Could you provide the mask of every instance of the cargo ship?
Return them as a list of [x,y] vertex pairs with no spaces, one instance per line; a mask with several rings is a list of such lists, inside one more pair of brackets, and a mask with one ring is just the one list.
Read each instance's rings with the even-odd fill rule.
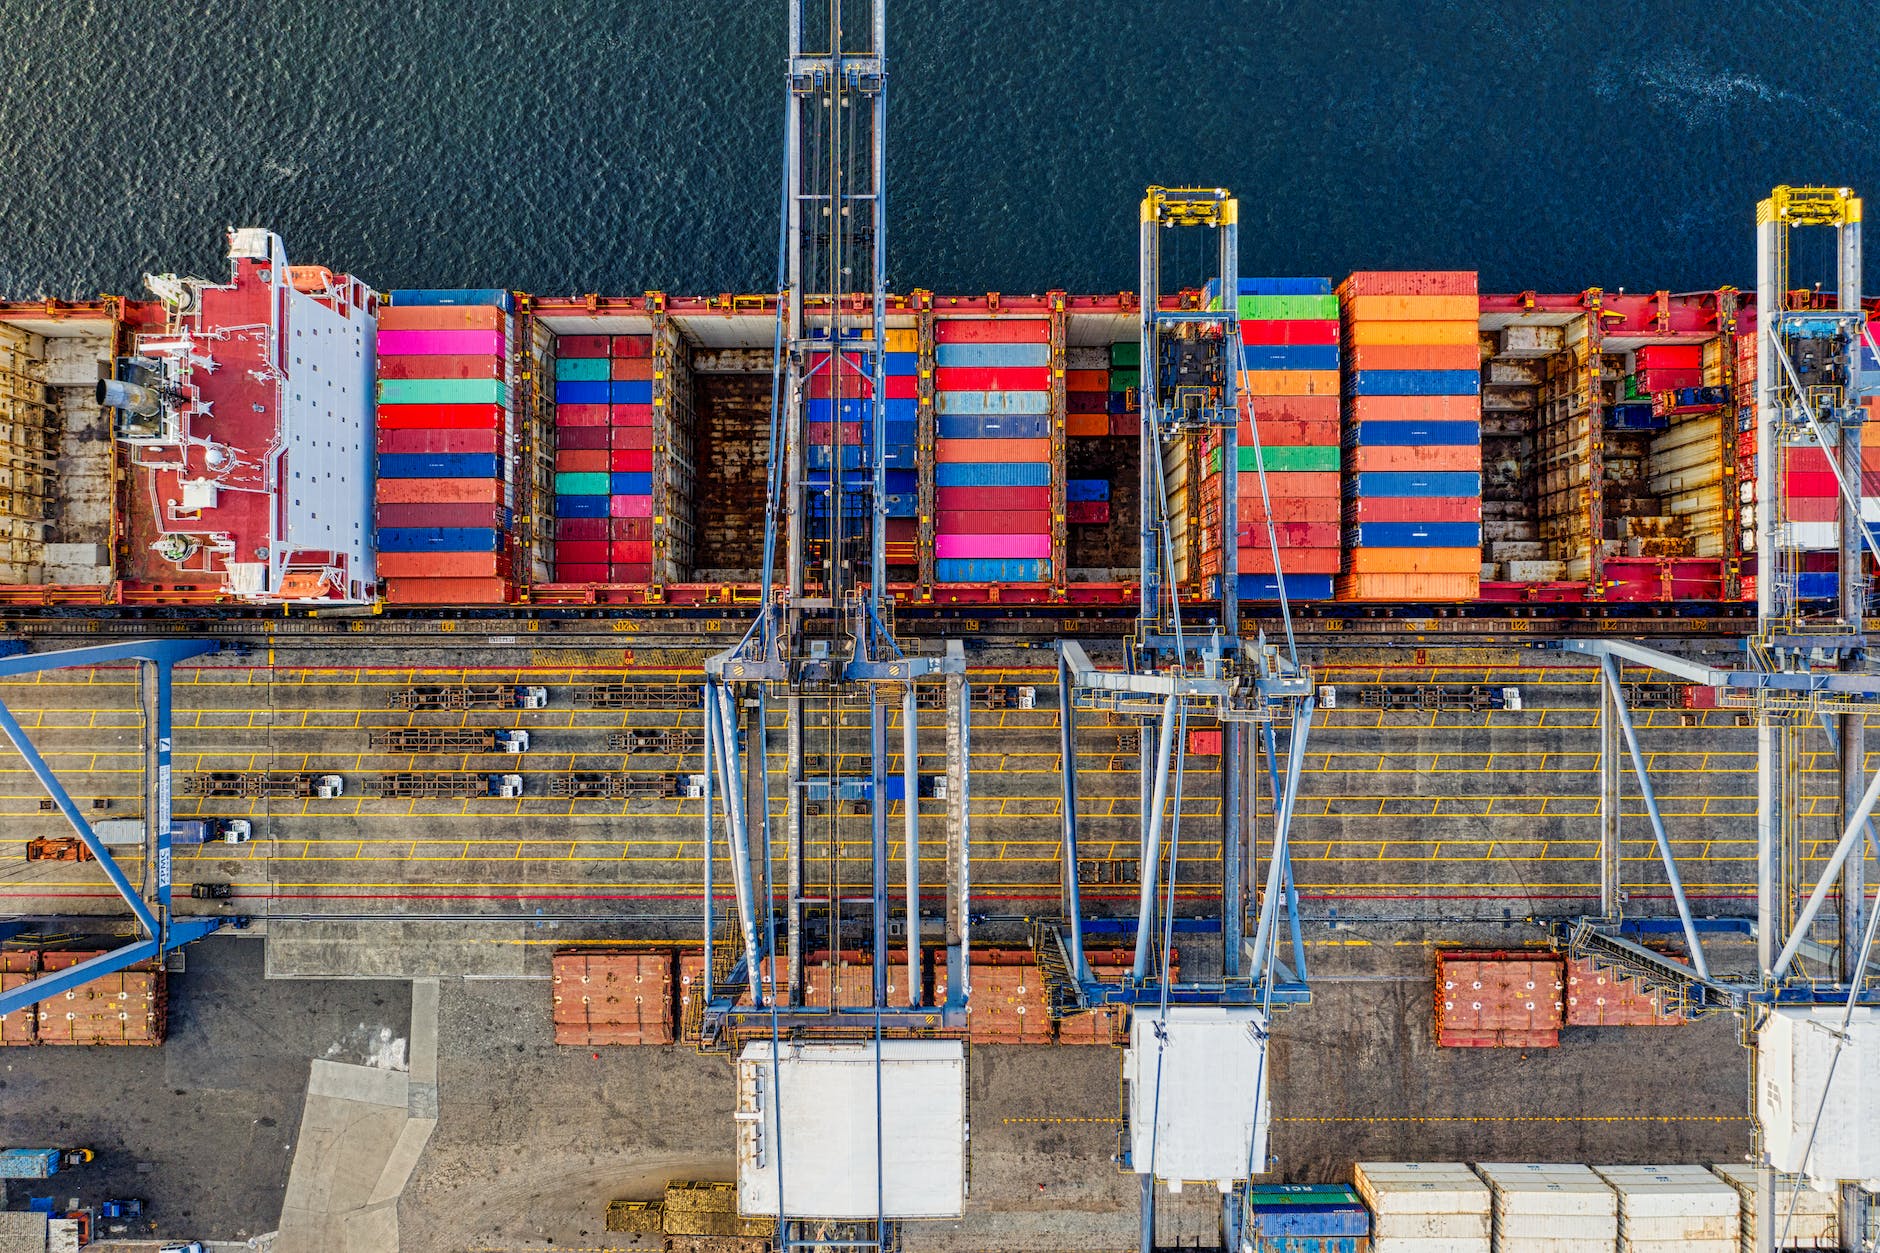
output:
[[[475,607],[748,606],[759,594],[772,424],[776,295],[546,297],[504,290],[382,291],[323,267],[291,265],[278,235],[231,230],[227,280],[151,277],[149,297],[0,303],[0,391],[6,442],[0,603],[65,612],[91,607],[371,606],[392,613]],[[1257,606],[1285,591],[1302,612],[1597,613],[1600,605],[1677,604],[1743,616],[1755,599],[1754,297],[1730,287],[1690,293],[1480,293],[1472,272],[1362,272],[1345,277],[1240,279],[1241,392],[1252,399],[1231,471],[1208,433],[1185,434],[1158,451],[1177,539],[1173,568],[1181,597],[1204,608],[1220,596],[1219,476],[1240,475],[1240,595]],[[946,296],[918,289],[885,302],[885,396],[847,362],[808,381],[808,467],[827,484],[832,452],[856,466],[864,421],[882,423],[889,582],[898,607],[1124,608],[1135,603],[1141,558],[1140,311],[1134,293]],[[1803,596],[1835,595],[1835,480],[1818,450],[1794,448],[1781,474],[1799,546],[1819,530],[1820,567],[1801,570]],[[865,296],[840,310],[844,336],[873,334]],[[1868,517],[1880,517],[1880,462],[1871,461],[1864,480]],[[1198,310],[1223,298],[1210,287],[1163,298]],[[1787,298],[1802,309],[1828,298],[1803,290]],[[828,518],[809,518],[809,542],[828,534]]]

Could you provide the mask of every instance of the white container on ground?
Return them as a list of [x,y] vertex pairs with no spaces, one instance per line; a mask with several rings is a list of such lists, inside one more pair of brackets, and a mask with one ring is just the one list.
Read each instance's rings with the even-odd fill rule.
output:
[[1354,1172],[1355,1186],[1373,1213],[1372,1253],[1489,1253],[1491,1241],[1490,1196],[1488,1186],[1464,1163],[1360,1162]]
[[[1833,1194],[1813,1189],[1802,1177],[1777,1173],[1775,1177],[1775,1247],[1782,1250],[1841,1249],[1838,1198]],[[1735,1189],[1739,1196],[1742,1217],[1740,1247],[1744,1253],[1754,1253],[1757,1210],[1757,1170],[1747,1163],[1713,1165],[1712,1171]]]
[[1534,1163],[1479,1163],[1475,1169],[1490,1186],[1492,1198],[1492,1234],[1494,1253],[1598,1253],[1617,1249],[1618,1231],[1617,1198],[1611,1187],[1587,1166],[1576,1164]]
[[1681,1248],[1686,1253],[1736,1253],[1740,1237],[1740,1202],[1735,1190],[1703,1167],[1691,1164],[1671,1165],[1595,1166],[1595,1171],[1613,1187],[1619,1202],[1619,1253],[1670,1253]]

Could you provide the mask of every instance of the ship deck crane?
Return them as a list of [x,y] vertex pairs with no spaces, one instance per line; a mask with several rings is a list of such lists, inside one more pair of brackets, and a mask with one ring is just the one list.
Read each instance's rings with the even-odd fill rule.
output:
[[[1880,391],[1880,376],[1861,370],[1863,353],[1877,353],[1861,307],[1861,200],[1846,188],[1783,186],[1759,204],[1756,391],[1757,621],[1741,668],[1721,668],[1618,640],[1565,641],[1562,648],[1597,660],[1602,674],[1602,914],[1560,928],[1571,951],[1627,966],[1682,994],[1688,1007],[1740,1012],[1755,1051],[1758,1188],[1756,1250],[1782,1248],[1784,1199],[1774,1173],[1796,1172],[1839,1190],[1844,1241],[1866,1230],[1867,1186],[1880,1176],[1880,1095],[1869,1077],[1880,1070],[1880,980],[1874,960],[1879,909],[1867,899],[1864,857],[1880,853],[1872,816],[1880,793],[1880,774],[1867,775],[1864,719],[1880,708],[1880,676],[1868,667],[1866,557],[1880,558],[1874,527],[1862,519],[1862,442],[1865,398]],[[1667,838],[1618,678],[1628,662],[1719,689],[1719,705],[1749,711],[1757,727],[1757,864],[1756,969],[1752,976],[1711,971]],[[1692,959],[1688,968],[1624,939],[1618,882],[1618,743],[1624,736]],[[1802,737],[1818,725],[1834,747],[1843,831],[1812,883],[1802,869],[1798,762]],[[1836,261],[1834,308],[1790,308],[1793,230],[1833,227]],[[1790,462],[1801,450],[1818,450],[1835,480],[1840,504],[1833,521],[1802,523],[1792,518],[1785,483]],[[1804,564],[1830,555],[1837,575],[1835,598],[1827,604],[1803,595]],[[1839,922],[1833,937],[1817,938],[1814,925],[1831,898]]]
[[[887,325],[885,0],[790,0],[778,286],[761,610],[737,644],[707,659],[704,692],[706,815],[704,1044],[739,1049],[740,1210],[777,1217],[780,1248],[893,1247],[899,1218],[956,1214],[964,1189],[964,1050],[960,1041],[909,1038],[963,1025],[968,991],[968,684],[962,645],[915,655],[895,641],[886,597],[885,349]],[[947,773],[942,874],[921,866],[917,686],[943,686]],[[819,944],[832,961],[858,932],[869,950],[869,995],[808,1004],[806,965]],[[904,779],[899,952],[890,946],[894,917],[888,787],[890,714],[898,704]],[[921,965],[923,889],[943,877],[946,995],[926,1004]],[[817,1136],[814,1104],[874,1103],[873,1144]],[[864,793],[868,880],[844,884],[840,871],[850,804],[814,801]],[[947,1171],[904,1166],[904,1139],[946,1139],[953,1124],[960,1133],[941,1155],[959,1166],[949,1201]],[[870,764],[865,787],[840,775],[843,733],[866,729]],[[716,917],[714,852],[721,832],[728,852],[732,917]],[[811,401],[827,405],[827,470],[809,455]],[[845,408],[860,413],[863,445],[858,455],[845,450]],[[770,748],[781,747],[788,765],[781,782],[769,770]],[[891,966],[904,963],[903,987],[890,998]]]
[[[1257,440],[1257,413],[1238,396],[1241,345],[1238,321],[1237,201],[1225,190],[1149,188],[1141,206],[1141,587],[1136,626],[1123,670],[1102,669],[1073,641],[1058,645],[1063,773],[1062,930],[1046,929],[1038,941],[1052,949],[1047,966],[1063,971],[1058,994],[1060,1013],[1118,1004],[1131,1006],[1124,1161],[1141,1177],[1141,1250],[1153,1248],[1157,1183],[1210,1182],[1224,1192],[1223,1228],[1235,1249],[1245,1181],[1266,1169],[1269,1093],[1266,1042],[1272,1010],[1308,999],[1287,836],[1316,703],[1311,677],[1298,660],[1280,576],[1283,647],[1241,637],[1237,558],[1240,518],[1236,471],[1242,426]],[[1076,732],[1078,713],[1094,709],[1142,720],[1140,883],[1133,964],[1121,985],[1096,980],[1085,955],[1078,878]],[[1223,938],[1220,979],[1178,982],[1168,967],[1176,882],[1182,870],[1182,790],[1193,769],[1186,761],[1187,723],[1194,713],[1218,718],[1222,728],[1222,873],[1218,906]],[[1204,630],[1185,623],[1176,593],[1175,550],[1188,539],[1186,519],[1171,506],[1172,461],[1178,456],[1188,501],[1201,500],[1199,467],[1209,445],[1220,449],[1219,489],[1201,504],[1221,554],[1219,618]],[[1194,308],[1163,300],[1165,234],[1212,231],[1219,307]],[[1265,760],[1272,814],[1264,887],[1251,937],[1246,928],[1257,849],[1256,763]],[[1291,966],[1276,957],[1283,909],[1293,937]]]

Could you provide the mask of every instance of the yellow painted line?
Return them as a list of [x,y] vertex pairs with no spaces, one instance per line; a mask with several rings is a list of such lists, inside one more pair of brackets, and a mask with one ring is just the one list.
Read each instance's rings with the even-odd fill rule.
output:
[[1035,1124],[1055,1125],[1066,1124],[1120,1124],[1123,1119],[1116,1117],[1039,1116],[1035,1117],[1018,1116],[1002,1118],[1002,1123],[1006,1125]]
[[1705,1123],[1709,1124],[1748,1123],[1753,1119],[1744,1115],[1528,1115],[1524,1116],[1284,1116],[1274,1118],[1275,1122],[1317,1124],[1374,1124],[1493,1123],[1526,1124],[1597,1123],[1602,1124],[1633,1123]]

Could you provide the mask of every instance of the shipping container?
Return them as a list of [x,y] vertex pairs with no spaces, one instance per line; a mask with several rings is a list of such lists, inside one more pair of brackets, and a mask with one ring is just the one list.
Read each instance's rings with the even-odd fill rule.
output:
[[[1818,1190],[1797,1175],[1775,1174],[1775,1221],[1784,1238],[1775,1246],[1779,1249],[1840,1250],[1839,1196]],[[1757,1170],[1746,1163],[1713,1164],[1711,1171],[1737,1191],[1740,1204],[1740,1253],[1754,1253],[1758,1202]]]
[[1358,1162],[1353,1169],[1355,1187],[1372,1213],[1373,1253],[1430,1253],[1439,1247],[1446,1253],[1491,1253],[1491,1203],[1489,1187],[1464,1163]]
[[1597,1165],[1592,1168],[1613,1190],[1617,1198],[1618,1247],[1623,1253],[1674,1248],[1689,1253],[1738,1253],[1741,1233],[1739,1199],[1735,1189],[1699,1164],[1655,1165]]
[[617,953],[585,951],[556,953],[552,960],[552,1019],[556,1044],[587,1046],[621,1044],[672,1044],[675,1036],[674,954],[667,950]]
[[1581,1250],[1615,1250],[1618,1246],[1618,1200],[1611,1187],[1586,1165],[1558,1163],[1477,1163],[1476,1170],[1491,1188],[1491,1244],[1496,1253],[1577,1253]]
[[1539,1048],[1556,1046],[1564,1017],[1565,984],[1561,957],[1555,954],[1439,951],[1436,957],[1436,1036],[1442,1047],[1494,1047]]

